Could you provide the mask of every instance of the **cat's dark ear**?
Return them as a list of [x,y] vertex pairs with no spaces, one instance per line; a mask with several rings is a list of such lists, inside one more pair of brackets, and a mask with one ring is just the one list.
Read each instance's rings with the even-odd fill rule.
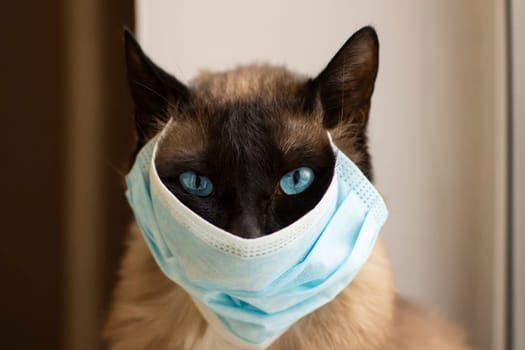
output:
[[187,103],[189,96],[189,91],[186,86],[154,64],[144,53],[130,31],[124,29],[125,51],[128,82],[135,109],[135,120],[137,131],[139,147],[143,144],[158,131],[159,125],[163,125],[170,117],[170,109]]
[[324,113],[323,124],[325,128],[333,128],[342,122],[349,122],[364,129],[367,123],[371,96],[373,91],[378,68],[378,59],[379,45],[376,31],[371,27],[364,27],[354,34],[341,48],[314,81],[315,86],[319,93]]

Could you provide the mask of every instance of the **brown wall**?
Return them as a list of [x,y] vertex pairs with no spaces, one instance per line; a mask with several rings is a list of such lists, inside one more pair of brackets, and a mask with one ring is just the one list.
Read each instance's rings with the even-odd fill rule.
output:
[[122,175],[129,170],[131,150],[134,149],[134,128],[132,110],[132,103],[128,93],[127,82],[125,76],[122,34],[123,25],[133,30],[134,14],[133,1],[129,0],[119,0],[106,3],[106,30],[103,34],[105,40],[102,42],[103,62],[102,67],[103,83],[106,89],[105,98],[103,102],[105,131],[104,140],[104,151],[105,159],[102,169],[102,184],[104,188],[103,215],[105,231],[102,238],[104,262],[108,265],[103,265],[100,272],[102,288],[102,302],[105,306],[109,301],[110,295],[116,280],[116,274],[125,243],[125,235],[131,216],[131,212],[124,196],[125,186]]
[[0,257],[2,272],[0,295],[1,324],[0,349],[58,349],[61,339],[61,319],[60,308],[62,296],[61,281],[62,249],[63,233],[62,224],[63,186],[63,146],[64,117],[62,111],[63,38],[61,30],[62,8],[60,1],[34,2],[30,7],[24,2],[11,2],[6,10],[0,11],[0,21],[2,29],[0,64],[2,75],[0,79],[1,156],[2,162],[0,211],[2,219],[2,237],[0,247]]
[[[69,233],[66,228],[69,194],[66,189],[68,136],[70,117],[67,113],[67,42],[68,2],[56,0],[30,2],[6,2],[0,14],[0,104],[1,132],[0,156],[2,160],[0,194],[1,231],[0,258],[1,279],[0,288],[0,349],[65,349],[66,326],[66,273],[68,265],[66,247]],[[99,84],[91,89],[104,88],[105,93],[99,108],[102,114],[94,117],[103,121],[103,134],[98,140],[103,163],[99,167],[100,187],[100,232],[93,232],[93,239],[99,239],[99,255],[98,288],[88,292],[96,299],[100,326],[103,321],[112,286],[115,280],[115,271],[122,249],[124,230],[129,214],[123,195],[121,177],[115,169],[124,171],[131,140],[131,112],[124,81],[121,34],[123,24],[133,28],[133,1],[98,1],[100,14],[99,23],[101,27],[95,40],[99,43],[100,66],[92,73],[101,77]]]

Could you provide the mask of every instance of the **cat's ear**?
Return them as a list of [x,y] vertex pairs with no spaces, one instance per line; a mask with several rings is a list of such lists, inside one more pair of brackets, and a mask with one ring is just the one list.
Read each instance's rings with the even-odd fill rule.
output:
[[354,34],[341,48],[314,81],[320,97],[324,114],[323,124],[325,128],[334,128],[340,123],[350,123],[364,129],[367,123],[371,96],[373,91],[378,68],[378,59],[379,45],[376,31],[371,27],[364,27]]
[[163,125],[170,117],[170,110],[178,107],[188,102],[189,98],[189,91],[186,86],[154,64],[144,53],[130,31],[124,29],[125,51],[128,82],[135,109],[135,121],[137,130],[139,146],[146,141],[158,131],[159,125]]

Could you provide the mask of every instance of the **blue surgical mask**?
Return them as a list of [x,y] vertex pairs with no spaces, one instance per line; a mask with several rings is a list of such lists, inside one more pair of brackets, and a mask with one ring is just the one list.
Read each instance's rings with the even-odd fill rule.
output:
[[314,208],[292,224],[270,235],[252,239],[241,238],[219,228],[200,217],[176,198],[161,181],[155,168],[155,157],[161,134],[147,143],[139,153],[132,169],[126,178],[128,187],[127,197],[148,246],[159,267],[168,278],[186,290],[201,313],[213,329],[233,345],[247,349],[265,349],[298,320],[334,299],[353,279],[368,259],[377,236],[387,217],[387,210],[382,197],[354,163],[333,145],[336,160],[334,175],[326,192]]

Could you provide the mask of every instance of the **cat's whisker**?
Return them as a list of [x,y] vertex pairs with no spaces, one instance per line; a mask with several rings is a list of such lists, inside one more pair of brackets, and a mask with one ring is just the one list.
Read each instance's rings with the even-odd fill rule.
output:
[[167,98],[152,88],[138,81],[135,81],[134,83],[151,92],[160,98],[167,103],[167,105],[174,109],[176,109],[176,106],[171,103]]
[[108,158],[106,158],[105,161],[106,166],[108,166],[108,168],[112,170],[118,175],[122,177],[125,177],[127,173],[128,172],[120,168],[120,167],[115,164],[114,164],[112,160]]

